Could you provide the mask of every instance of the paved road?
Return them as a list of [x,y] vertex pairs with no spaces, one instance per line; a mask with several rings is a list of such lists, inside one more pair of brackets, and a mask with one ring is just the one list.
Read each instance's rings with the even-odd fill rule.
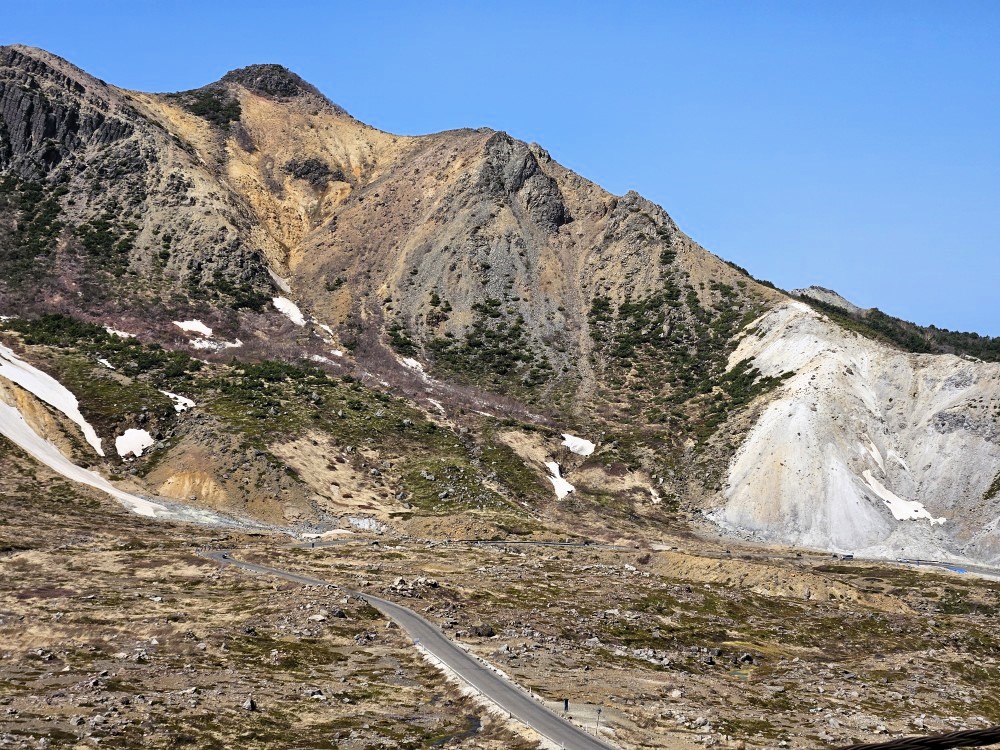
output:
[[966,565],[959,563],[951,563],[929,560],[915,560],[900,558],[896,562],[921,567],[935,567],[958,573],[965,573],[992,580],[1000,580],[1000,569],[977,565]]
[[[483,695],[509,714],[559,746],[568,750],[616,750],[611,746],[564,720],[531,697],[517,686],[487,668],[446,637],[436,626],[406,607],[360,592],[338,587],[345,592],[361,596],[386,616],[396,622],[411,638]],[[229,564],[260,574],[273,576],[308,586],[331,587],[329,582],[294,573],[234,559],[228,551],[203,551],[204,556],[222,564]]]

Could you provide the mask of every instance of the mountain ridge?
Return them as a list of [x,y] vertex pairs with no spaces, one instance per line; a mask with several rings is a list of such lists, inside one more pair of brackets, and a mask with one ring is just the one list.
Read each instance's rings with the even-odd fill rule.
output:
[[[919,522],[895,518],[877,486],[916,498],[934,515],[976,508],[939,538],[942,551],[957,555],[971,543],[972,525],[990,523],[1000,512],[986,496],[1000,465],[995,432],[996,367],[943,359],[924,362],[854,337],[879,334],[829,309],[811,310],[707,251],[681,231],[665,210],[633,192],[617,197],[560,165],[541,147],[486,128],[399,137],[361,123],[281,65],[247,66],[199,89],[164,95],[110,87],[55,56],[21,47],[0,47],[0,169],[2,173],[0,313],[30,317],[55,312],[137,334],[143,343],[196,354],[214,366],[270,360],[314,366],[397,394],[478,439],[495,432],[542,483],[554,449],[531,430],[570,426],[602,439],[593,457],[561,456],[574,492],[555,514],[605,511],[632,529],[671,523],[673,512],[700,524],[702,515],[785,542],[817,546],[835,544],[824,519],[786,525],[785,490],[768,500],[773,480],[795,492],[794,470],[765,456],[785,452],[817,483],[809,493],[844,514],[854,502],[870,502],[878,535],[910,539]],[[835,393],[870,392],[849,408],[864,429],[839,421],[835,397],[822,421],[809,421],[795,438],[760,421],[779,404],[799,406],[827,397],[800,377],[803,367],[822,368],[826,351],[850,352],[844,368],[865,373],[863,386],[835,379]],[[895,382],[961,383],[966,401],[937,402],[917,427],[900,422],[898,451],[911,476],[893,475],[864,445],[880,431],[890,403],[916,402],[921,392]],[[191,473],[174,469],[165,446],[153,469],[159,486],[186,498]],[[965,466],[919,466],[902,453],[923,451],[921,440],[960,461],[952,442],[974,459]],[[264,448],[293,467],[306,435],[299,424]],[[832,443],[844,472],[839,490],[815,460]],[[232,491],[214,468],[196,481],[226,504]],[[835,545],[874,548],[881,542],[861,531]],[[215,332],[202,340],[175,325],[193,320]],[[237,377],[262,388],[269,378],[236,370],[222,378]],[[825,342],[809,361],[787,344],[814,351],[814,340]],[[981,554],[992,560],[1000,551],[977,541]],[[955,474],[957,501],[941,476]],[[276,382],[311,379],[290,370]],[[87,337],[96,355],[110,345]],[[746,503],[767,512],[746,515]],[[768,347],[786,351],[777,362]]]

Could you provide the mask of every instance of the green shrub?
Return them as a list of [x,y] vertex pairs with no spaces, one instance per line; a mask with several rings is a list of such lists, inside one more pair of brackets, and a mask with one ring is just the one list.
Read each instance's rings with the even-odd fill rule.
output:
[[209,86],[204,88],[168,95],[173,99],[177,101],[189,112],[205,119],[216,126],[223,127],[234,121],[238,121],[241,116],[241,107],[238,99],[223,87]]

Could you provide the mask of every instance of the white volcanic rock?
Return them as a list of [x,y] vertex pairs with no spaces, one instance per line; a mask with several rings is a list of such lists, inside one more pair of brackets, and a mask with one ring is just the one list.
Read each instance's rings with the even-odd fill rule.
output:
[[984,501],[983,495],[1000,469],[999,364],[972,362],[955,356],[905,354],[838,327],[800,301],[776,306],[754,323],[730,359],[730,366],[748,359],[766,376],[796,373],[781,384],[731,461],[722,505],[708,515],[723,527],[754,539],[882,557],[962,557],[1000,562],[1000,501]]
[[811,286],[806,288],[791,290],[790,294],[801,297],[807,297],[839,308],[853,314],[863,313],[866,312],[866,308],[862,308],[854,304],[836,292],[832,290],[817,286]]

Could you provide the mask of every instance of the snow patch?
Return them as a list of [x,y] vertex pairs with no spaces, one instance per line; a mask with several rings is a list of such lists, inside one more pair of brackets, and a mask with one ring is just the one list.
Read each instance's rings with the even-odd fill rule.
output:
[[124,434],[117,437],[115,443],[116,449],[120,457],[125,458],[132,454],[135,458],[141,456],[146,449],[152,446],[155,442],[147,430],[130,428],[126,430]]
[[268,268],[268,273],[270,277],[281,291],[287,293],[291,292],[290,286],[287,280],[277,274],[272,269]]
[[119,338],[125,339],[134,338],[136,334],[133,334],[119,330],[105,325],[104,330],[110,335],[115,336]]
[[573,436],[569,434],[563,433],[562,436],[564,439],[562,445],[566,446],[572,453],[585,457],[591,455],[594,451],[596,447],[594,443],[586,439]]
[[332,338],[335,336],[333,329],[328,325],[321,323],[317,320],[313,318],[313,322],[322,330],[326,333]]
[[57,409],[81,428],[85,438],[99,456],[105,456],[101,440],[94,429],[84,418],[79,410],[79,405],[75,396],[55,379],[18,358],[12,350],[0,344],[0,375],[28,391],[44,402]]
[[276,297],[271,300],[275,308],[282,313],[294,324],[298,326],[305,326],[306,320],[298,306],[293,302],[287,298],[283,297]]
[[100,490],[115,498],[128,508],[137,514],[149,517],[169,514],[166,508],[161,505],[120,490],[99,475],[75,465],[59,452],[57,447],[37,434],[27,423],[17,409],[0,401],[0,433],[17,445],[32,457],[68,479]]
[[864,470],[863,476],[871,490],[883,500],[897,520],[914,520],[925,519],[930,521],[931,525],[946,523],[947,518],[933,518],[921,502],[904,500],[893,493],[872,476],[870,470]]
[[174,324],[187,333],[197,333],[207,338],[213,337],[213,329],[204,324],[199,320],[191,320],[189,321],[174,321]]
[[343,350],[334,349],[329,351],[331,352],[330,353],[337,357],[343,357],[344,355]]
[[243,342],[239,339],[233,342],[223,341],[218,341],[202,338],[190,340],[192,347],[199,350],[220,351],[232,348],[239,348],[243,346]]
[[160,392],[172,400],[176,412],[184,412],[195,407],[196,405],[194,401],[190,399],[177,394],[161,390]]
[[380,533],[386,531],[386,526],[374,518],[358,516],[351,516],[346,518],[349,524],[356,529],[369,532]]
[[868,451],[872,456],[884,474],[885,472],[885,463],[883,457],[871,438],[868,436],[866,447]]
[[894,450],[890,449],[888,452],[888,457],[897,462],[906,472],[910,473],[910,468],[902,457]]
[[420,362],[412,358],[404,358],[399,360],[401,364],[408,368],[416,371],[422,374],[424,373],[424,368]]
[[98,358],[97,361],[99,364],[111,370],[117,369],[107,360],[103,358]]
[[575,487],[563,478],[562,479],[560,468],[557,462],[552,461],[544,463],[550,473],[549,479],[553,485],[558,500],[565,498],[570,493],[575,491]]

